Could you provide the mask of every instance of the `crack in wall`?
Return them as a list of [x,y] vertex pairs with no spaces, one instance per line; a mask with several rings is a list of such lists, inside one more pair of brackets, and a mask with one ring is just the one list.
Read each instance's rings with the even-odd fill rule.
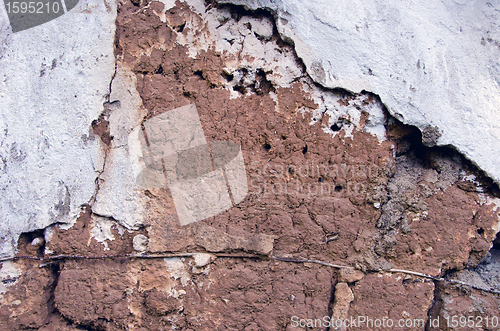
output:
[[117,63],[115,58],[115,68],[109,84],[109,92],[106,97],[107,101],[103,103],[103,112],[99,116],[99,118],[91,123],[92,130],[95,135],[99,136],[100,140],[105,146],[100,145],[104,153],[103,157],[102,166],[98,171],[98,175],[95,180],[96,187],[92,197],[91,198],[88,203],[91,207],[95,203],[98,192],[99,193],[101,178],[101,176],[104,172],[106,165],[106,161],[108,157],[109,148],[111,147],[111,143],[113,138],[110,134],[109,127],[109,117],[110,113],[114,107],[113,103],[120,102],[118,101],[111,101],[110,97],[112,90],[112,85],[117,73]]
[[[317,210],[308,205],[309,201],[305,198],[311,198],[309,197],[302,197],[303,200],[298,202],[292,201],[287,201],[286,204],[290,205],[291,210],[297,209],[303,210],[305,209],[304,215],[308,216],[308,218],[312,221],[314,228],[319,228],[322,230],[318,232],[322,235],[318,235],[318,238],[314,237],[315,242],[311,244],[311,243],[307,241],[308,237],[300,237],[302,229],[304,228],[303,225],[309,221],[306,216],[299,218],[294,213],[289,213],[292,215],[293,219],[291,219],[291,225],[294,230],[293,235],[294,235],[293,240],[300,242],[300,246],[298,245],[294,248],[286,252],[288,256],[284,256],[274,255],[274,259],[281,261],[287,261],[283,259],[288,259],[288,262],[303,263],[301,264],[308,263],[317,264],[318,260],[323,265],[327,265],[331,267],[332,265],[327,262],[322,262],[323,260],[319,259],[315,259],[315,255],[319,255],[321,257],[321,251],[322,250],[336,250],[331,248],[336,246],[330,246],[337,244],[337,241],[342,241],[342,245],[348,246],[353,245],[360,242],[364,240],[364,236],[363,232],[360,227],[355,231],[355,235],[352,240],[347,243],[343,241],[343,237],[347,231],[344,229],[337,234],[337,240],[333,240],[330,242],[322,243],[321,249],[315,250],[310,251],[311,255],[311,259],[305,260],[301,260],[297,258],[289,257],[290,253],[296,253],[300,254],[304,252],[308,253],[309,246],[314,246],[314,244],[317,244],[316,241],[322,241],[325,234],[331,233],[331,229],[327,227],[329,223],[335,222],[331,220],[326,220],[321,217],[326,215],[319,214]],[[260,69],[264,74],[263,74],[260,82],[257,82],[258,78],[254,77],[245,82],[245,76],[249,76],[247,71],[247,75],[241,74],[237,74],[234,70],[231,74],[224,71],[221,71],[226,73],[225,77],[221,73],[221,77],[227,82],[220,83],[220,85],[217,85],[217,79],[215,78],[218,72],[205,70],[203,68],[198,70],[193,70],[193,78],[204,81],[203,83],[207,85],[209,89],[214,90],[221,86],[227,87],[227,84],[233,80],[237,80],[238,84],[243,86],[243,88],[236,88],[236,92],[239,94],[238,98],[243,98],[254,95],[254,94],[260,97],[276,94],[277,96],[277,100],[276,104],[278,104],[277,109],[282,111],[279,106],[280,102],[278,92],[275,92],[280,89],[279,84],[274,83],[270,80],[268,80],[268,75],[271,76],[271,72],[266,72],[262,67],[254,71],[258,73]],[[262,146],[263,151],[259,152],[264,154],[270,161],[271,157],[277,150],[279,151],[280,144],[276,142],[275,135],[281,136],[277,138],[282,141],[293,138],[293,134],[287,134],[288,138],[282,139],[285,134],[281,135],[276,132],[281,130],[278,127],[277,130],[271,127],[268,131],[264,132],[259,139],[259,146]],[[237,257],[239,265],[244,265],[249,270],[241,270],[237,277],[232,278],[225,275],[227,274],[219,274],[220,278],[226,280],[229,284],[234,278],[238,278],[238,280],[244,281],[246,273],[251,271],[252,263],[255,263],[255,268],[259,268],[259,265],[256,264],[264,262],[270,263],[272,268],[271,262],[272,258],[268,260],[261,258],[263,257],[254,258],[250,255]],[[341,101],[347,104],[351,101],[360,96],[358,95],[354,95],[342,90],[334,90],[326,89],[314,82],[311,83],[311,80],[309,76],[306,77],[305,65],[299,78],[295,77],[291,83],[299,83],[301,78],[303,82],[307,80],[307,82],[305,83],[314,85],[323,91],[334,94],[339,97]],[[384,220],[380,220],[381,215],[378,219],[380,224],[379,229],[384,230],[387,237],[397,235],[397,230],[401,230],[402,227],[406,227],[408,224],[405,225],[404,221],[400,213],[399,216],[394,218],[396,219],[394,220],[389,219],[386,223]],[[97,254],[93,256],[93,259],[100,259],[101,257],[104,259],[111,259],[115,258],[123,264],[132,264],[132,261],[125,263],[125,261],[119,259],[127,258],[138,259],[136,260],[149,258],[148,255],[141,255],[140,257],[134,254],[127,253],[119,254],[113,254],[119,249],[126,249],[122,248],[111,247],[111,250],[108,255],[104,256],[97,255]],[[219,233],[227,233],[224,231],[242,231],[236,227],[234,228],[237,230],[232,229],[233,224],[224,223],[224,218],[220,224],[216,223],[220,220],[208,220],[207,222],[209,225],[210,223],[211,228],[207,228],[213,232],[211,232],[205,229],[205,234],[214,236],[218,236]],[[301,136],[297,143],[298,147],[297,154],[301,154],[305,157],[312,155],[319,154],[315,149],[316,142],[311,140],[307,140],[307,137]],[[335,116],[331,123],[327,123],[327,127],[334,132],[338,132],[341,136],[346,128],[352,123],[356,124],[356,121],[347,117],[343,118]],[[375,270],[380,271],[384,268],[379,268],[380,266],[377,261],[369,261],[360,260],[356,261],[348,261],[357,267],[364,270],[369,274],[373,274],[369,272]],[[149,73],[146,69],[142,68],[140,72],[137,69],[134,73],[138,75],[142,75],[142,77],[158,75],[164,77],[169,70],[168,66],[163,63],[158,66],[153,66],[154,73]],[[191,102],[197,98],[197,94],[201,94],[201,89],[197,90],[198,86],[194,85],[190,87],[182,86],[182,95],[188,99]],[[58,251],[59,255],[50,255],[46,258],[50,259],[69,259],[67,260],[78,259],[87,260],[90,256],[71,254],[61,254]],[[379,207],[382,207],[384,213],[387,204],[385,203],[380,204],[380,198],[387,199],[390,192],[384,196],[381,196],[382,193],[378,192],[373,193],[370,201],[366,201],[367,203],[375,205],[375,203],[379,202]],[[245,119],[245,115],[247,115],[248,119],[248,114],[239,115],[233,120],[231,116],[230,112],[224,112],[219,119],[220,121],[225,123],[227,122],[238,123],[238,121]],[[173,252],[172,255],[162,255],[150,257],[153,259],[163,258],[184,257],[182,253],[176,253],[175,249],[170,250],[163,246],[164,247],[157,248],[155,252],[164,252],[169,251]],[[325,109],[320,109],[314,117],[318,123],[322,123],[329,120],[330,115],[327,111],[327,107],[323,108]],[[264,218],[260,220],[255,228],[264,232],[269,228],[273,231],[279,232],[269,226],[271,216],[269,216],[269,219]],[[106,152],[103,167],[103,171],[100,172],[97,179],[96,192],[93,198],[90,203],[90,206],[94,204],[97,194],[100,189],[100,185],[101,175],[103,174],[105,166],[107,165],[107,159],[108,152]],[[186,325],[194,329],[197,329],[198,325],[193,319],[189,319],[189,313],[186,314],[183,312],[177,315],[184,319]],[[103,120],[105,120],[104,116],[108,116],[109,114],[105,114],[107,106],[109,108],[111,100],[110,99],[112,83],[116,76],[117,72],[117,65],[118,61],[116,59],[115,64],[115,73],[110,83],[110,93],[107,101],[103,106],[105,110],[102,115],[103,115]],[[391,254],[391,249],[395,246],[388,245],[388,247],[383,247],[377,251],[379,254],[373,258],[386,257]],[[177,33],[181,34],[188,30],[192,28],[189,24],[186,24],[186,19],[180,25],[176,23],[171,25],[174,27],[183,27],[178,29]],[[153,192],[148,192],[148,195],[151,199],[151,205],[154,205],[150,208],[155,209],[154,203],[154,199],[159,200],[158,197],[161,196],[161,192],[151,191]],[[217,134],[222,134],[221,131],[225,134],[229,131],[227,127],[216,127],[214,124],[215,130],[211,128],[213,136],[217,136]],[[229,218],[231,221],[236,220],[243,219],[246,221],[250,222],[252,218],[245,215],[235,214]],[[162,240],[168,241],[167,237],[177,230],[177,228],[168,228],[163,235]],[[303,272],[305,268],[305,270],[309,270],[310,268],[309,266],[303,268],[301,267],[286,269],[282,270],[288,270],[288,272]],[[247,295],[246,292],[252,290],[252,286],[247,284],[241,286],[244,290],[241,295],[243,296]],[[173,311],[176,311],[168,307],[167,308],[163,307],[151,309],[152,312],[155,309],[159,309],[159,311],[163,311],[169,314]],[[399,143],[403,146],[397,149],[399,152],[405,150],[405,139],[400,139]],[[275,246],[275,250],[281,250],[286,251],[282,248],[287,246],[280,242]],[[342,188],[347,186],[352,180],[345,180],[347,181],[337,184]],[[236,265],[232,265],[226,269],[222,269],[226,273],[230,272],[231,268],[235,269],[239,267]],[[103,140],[109,141],[110,144],[112,144],[111,136],[112,135],[108,133]],[[113,215],[107,216],[108,220],[115,222],[121,223],[121,220],[114,220]],[[225,262],[220,261],[223,259],[218,259],[212,267],[215,269],[215,265],[219,266]],[[198,241],[192,244],[188,244],[188,247],[201,247]],[[84,229],[89,226],[86,225],[79,228],[74,229],[81,232],[88,231]],[[303,302],[309,302],[306,300],[313,300],[305,298],[314,298],[314,295],[305,295]],[[272,207],[269,203],[269,205],[264,204],[261,206],[255,206],[255,208],[261,207],[264,209]],[[321,175],[319,178],[323,179],[325,183],[326,182],[331,179],[326,176]],[[83,323],[80,325],[86,325],[90,328],[98,327],[90,323]],[[148,65],[148,58],[145,56],[143,60],[141,60],[142,64]],[[254,200],[248,205],[244,206],[244,208],[254,208],[251,203],[258,203]],[[148,116],[154,116],[156,110],[149,109],[150,112]],[[297,56],[295,52],[291,52],[295,55],[299,68],[300,66],[300,60]],[[142,230],[150,231],[153,226],[148,225]],[[224,230],[221,232],[216,232],[211,230],[217,228],[218,230],[220,226]],[[419,277],[427,277],[433,279],[434,276],[420,274]],[[407,232],[403,234],[413,233],[410,226],[409,229],[401,232]],[[99,324],[103,321],[101,317],[98,317],[95,323]],[[183,79],[182,75],[178,72],[176,75],[178,79]],[[363,106],[361,101],[360,101],[357,109],[359,111]],[[198,284],[206,283],[206,279],[196,283],[198,288],[199,286]],[[253,326],[251,322],[245,322],[244,326]],[[273,282],[272,287],[278,289],[279,285]],[[393,179],[398,170],[392,171],[392,177],[390,176]],[[234,289],[233,287],[233,292],[239,289],[239,285],[237,283]],[[303,288],[300,290],[304,293],[310,290],[307,288]],[[338,140],[334,140],[333,137],[329,144],[333,144],[332,141],[338,144]],[[217,325],[209,324],[208,321],[206,325],[210,325],[213,330]],[[378,99],[378,97],[367,93],[366,95],[370,96],[373,98]],[[346,219],[339,221],[340,223],[344,222],[349,222],[349,219]],[[177,63],[179,71],[183,69],[181,65]],[[314,129],[306,129],[302,130],[306,133]],[[414,149],[412,146],[408,146],[406,151]],[[318,182],[318,176],[310,176],[314,177],[314,181]],[[331,211],[329,213],[340,212],[341,211],[339,206],[339,210]],[[381,238],[374,236],[376,237],[372,238],[375,242]],[[387,116],[384,123],[392,119],[388,116]],[[261,88],[261,83],[265,86],[270,84],[271,86]],[[279,214],[278,217],[283,218],[287,215]],[[71,268],[70,268],[69,267],[68,271],[78,273]],[[440,270],[446,275],[447,273],[447,269],[443,269],[445,270]],[[328,299],[322,297],[317,297],[328,302]],[[213,9],[214,5],[213,2],[210,2],[209,7],[211,6]],[[331,316],[330,312],[328,311],[328,307],[323,307],[329,314]],[[200,285],[204,292],[208,290],[201,285]],[[410,250],[414,249],[418,250],[418,247],[410,247]],[[255,294],[251,294],[248,296],[253,299],[252,295],[259,297]],[[243,69],[238,65],[236,71]],[[89,217],[92,217],[92,212],[93,211],[89,211]],[[119,146],[115,146],[120,148],[126,146],[121,144]],[[256,149],[251,149],[252,153],[256,153]],[[350,199],[356,203],[358,203],[355,198]],[[158,214],[162,215],[161,213],[162,209],[160,207]],[[224,289],[223,287],[218,294],[223,293]],[[207,296],[211,295],[216,295],[212,292],[211,294],[203,294]],[[334,299],[330,292],[330,301]],[[59,247],[63,252],[66,247]],[[239,249],[231,248],[232,251],[238,251]],[[287,101],[285,100],[281,100],[281,105]],[[332,273],[330,271],[330,279],[329,281],[331,285],[331,277]],[[391,174],[390,170],[386,168],[387,173]],[[105,214],[99,214],[93,213],[94,215],[99,216]],[[466,182],[463,187],[470,186]],[[141,96],[141,99],[146,102],[147,100]],[[137,10],[138,15],[143,10]],[[273,26],[273,32],[276,28],[275,24]],[[363,246],[356,246],[361,250]],[[284,276],[286,277],[286,272],[282,271]],[[144,307],[144,303],[145,302],[141,302],[142,306],[139,307]],[[231,80],[229,75],[233,75],[234,76]],[[284,113],[283,116],[288,116],[288,113]],[[487,185],[481,185],[487,188],[490,187]],[[479,248],[478,252],[485,251]],[[153,4],[152,3],[148,3],[147,7]],[[237,13],[239,8],[234,8]],[[116,39],[117,46],[118,44],[118,36]],[[69,243],[75,246],[73,242],[70,241]],[[152,298],[155,294],[151,291]],[[480,219],[472,220],[480,222]],[[313,238],[313,235],[309,234],[307,235]],[[126,275],[130,274],[126,272],[122,273]],[[490,230],[484,230],[483,228],[483,233]],[[271,108],[265,110],[267,111],[271,111]],[[206,122],[212,124],[205,118]],[[352,255],[346,252],[345,255]],[[253,302],[252,299],[249,299],[249,302]],[[276,206],[281,206],[278,202]],[[235,136],[238,131],[237,132],[235,128]],[[431,177],[434,175],[433,173],[429,176]],[[230,300],[236,300],[234,297]],[[405,210],[406,210],[410,207],[407,206]],[[241,60],[241,56],[237,57]],[[345,135],[341,137],[345,139]],[[405,152],[401,152],[401,154],[405,154]],[[432,182],[433,178],[429,178]],[[347,200],[343,203],[347,204]],[[248,233],[244,233],[244,235],[248,235]],[[81,247],[85,248],[85,244]],[[74,247],[70,247],[71,249],[75,249]],[[429,316],[429,312],[427,312],[427,316]],[[142,12],[140,15],[145,15]],[[281,42],[278,40],[278,45]],[[472,186],[473,192],[475,192],[473,187]],[[255,261],[256,260],[262,260],[264,261]],[[135,7],[138,5],[134,3]],[[373,208],[378,209],[377,206]],[[390,260],[391,256],[387,259]],[[207,114],[203,115],[207,117]],[[324,245],[328,243],[330,245]],[[76,249],[82,249],[77,247]],[[222,258],[222,253],[220,253],[220,254]],[[435,274],[439,274],[437,271]],[[309,275],[306,279],[309,279]],[[306,293],[312,293],[311,291]],[[157,305],[156,301],[154,305]],[[147,314],[143,315],[147,317]],[[218,323],[222,323],[220,320]],[[422,140],[420,139],[419,144]],[[107,144],[103,141],[106,146]],[[199,291],[202,292],[201,288]],[[258,302],[257,298],[255,301]],[[248,100],[247,98],[243,100]],[[362,100],[367,100],[366,98]],[[430,169],[433,167],[425,169]],[[431,170],[436,170],[435,168]],[[440,175],[438,173],[436,176]],[[362,217],[369,218],[365,216]],[[232,257],[228,255],[227,257]],[[146,268],[144,265],[142,267]],[[90,268],[89,270],[94,270]],[[238,13],[235,14],[238,16]],[[136,284],[139,286],[139,283]],[[304,119],[307,117],[303,117]],[[348,153],[344,151],[344,153]],[[228,298],[228,302],[230,302]],[[285,325],[284,323],[281,325]],[[236,78],[234,77],[239,76]],[[309,108],[312,109],[313,107]],[[477,234],[481,235],[480,233]],[[203,251],[206,252],[207,250]],[[326,260],[325,258],[322,259]],[[240,15],[245,16],[246,15]],[[291,96],[288,97],[291,98]],[[234,126],[234,124],[231,125]],[[103,131],[106,132],[106,130]],[[288,267],[283,268],[289,268]],[[80,274],[77,275],[80,276]],[[435,299],[435,293],[434,296]]]

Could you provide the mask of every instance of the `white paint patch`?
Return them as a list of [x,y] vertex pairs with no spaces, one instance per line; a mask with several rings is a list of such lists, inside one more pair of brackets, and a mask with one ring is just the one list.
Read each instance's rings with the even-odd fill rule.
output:
[[164,261],[165,261],[167,265],[167,269],[172,278],[176,280],[180,280],[182,286],[186,286],[190,280],[190,275],[187,270],[185,263],[185,259],[184,258],[180,258],[174,257],[176,258],[165,258]]
[[3,294],[6,294],[7,288],[15,284],[22,273],[20,266],[14,262],[10,261],[1,262],[2,266],[0,272],[0,301],[4,302],[3,301]]
[[203,15],[205,12],[206,7],[205,6],[205,1],[203,0],[181,0],[181,2],[185,2],[186,3],[190,6],[193,11],[200,15]]
[[[369,96],[365,94],[359,95],[353,99],[343,99],[337,95],[323,90],[314,85],[303,85],[304,92],[308,93],[313,100],[319,107],[312,111],[312,118],[310,124],[313,125],[324,116],[328,116],[328,125],[323,128],[324,132],[331,134],[333,138],[343,130],[346,137],[352,138],[354,130],[367,132],[377,137],[379,142],[386,141],[385,117],[383,113],[383,106],[376,100],[371,100]],[[361,116],[362,112],[368,114],[368,118],[366,119],[365,123],[361,123]]]
[[[52,228],[55,226],[49,226],[51,227],[47,227],[44,231],[44,239],[46,243],[49,243],[51,240],[54,233],[54,229]],[[50,246],[46,244],[45,247],[44,254],[46,255],[50,255],[54,252],[47,247]]]
[[382,105],[378,101],[374,104],[370,104],[365,107],[366,110],[369,115],[364,126],[363,130],[377,137],[380,143],[381,142],[386,140],[385,114],[384,116]]
[[140,253],[144,253],[146,252],[148,248],[149,238],[144,235],[140,234],[137,235],[133,237],[133,246],[134,250]]
[[92,219],[92,226],[91,224],[89,243],[90,245],[90,239],[93,238],[98,242],[104,245],[104,251],[108,251],[109,249],[107,241],[116,240],[111,230],[114,225],[119,226],[116,222],[102,217],[94,216],[93,214]]
[[495,208],[495,212],[499,221],[497,225],[494,229],[496,232],[496,233],[500,232],[500,198],[492,198],[488,196],[486,196],[486,204],[489,205],[493,205],[497,208]]
[[211,254],[204,253],[200,253],[198,254],[194,254],[193,257],[195,265],[197,268],[201,268],[206,266],[214,260],[215,260],[215,255]]
[[111,149],[106,160],[106,166],[101,176],[104,181],[101,185],[92,209],[97,214],[115,219],[122,225],[129,229],[136,229],[142,224],[144,215],[143,195],[136,184],[136,178],[145,165],[139,161],[142,155],[139,138],[142,133],[139,128],[141,122],[147,113],[142,104],[142,100],[136,88],[137,83],[135,74],[128,68],[120,63],[118,63],[116,74],[111,87],[109,117],[109,123],[110,133],[113,137]]

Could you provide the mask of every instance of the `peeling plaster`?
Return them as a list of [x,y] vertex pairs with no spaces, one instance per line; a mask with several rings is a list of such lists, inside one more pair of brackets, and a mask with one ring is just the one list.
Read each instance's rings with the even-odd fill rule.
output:
[[7,293],[6,292],[8,287],[14,285],[19,277],[21,276],[22,270],[19,264],[15,262],[11,261],[2,262],[2,266],[0,269],[0,301],[4,302],[3,294]]
[[363,90],[378,94],[391,115],[406,124],[415,125],[422,131],[431,126],[439,129],[440,137],[435,143],[440,146],[452,145],[498,183],[500,179],[500,164],[496,161],[500,151],[500,123],[497,109],[500,102],[500,66],[498,62],[500,33],[497,25],[500,18],[500,4],[485,0],[469,2],[458,2],[449,0],[416,2],[412,3],[356,0],[344,0],[335,2],[290,0],[218,0],[219,3],[230,3],[244,6],[252,10],[265,9],[273,14],[281,37],[293,43],[297,53],[304,63],[308,73],[314,81],[328,88],[342,88],[357,93]]
[[118,62],[115,76],[111,85],[110,101],[116,106],[110,110],[109,119],[110,134],[113,138],[111,142],[111,147],[106,156],[106,164],[103,172],[100,177],[102,182],[91,210],[100,215],[114,218],[127,228],[137,228],[143,224],[144,210],[143,201],[144,197],[136,183],[137,176],[145,166],[139,162],[142,155],[139,138],[140,131],[139,127],[142,120],[146,116],[146,112],[142,105],[142,101],[136,90],[136,76],[127,68]]
[[44,228],[56,222],[72,224],[78,216],[82,205],[89,203],[95,191],[95,180],[102,163],[102,154],[100,145],[90,132],[91,123],[102,112],[102,105],[109,91],[109,85],[114,69],[113,45],[115,30],[116,7],[114,2],[107,4],[101,1],[90,0],[57,19],[15,34],[5,30],[0,30],[0,38],[3,46],[0,55],[0,167],[0,233],[4,234],[0,241],[0,256],[14,255],[17,239],[20,233]]

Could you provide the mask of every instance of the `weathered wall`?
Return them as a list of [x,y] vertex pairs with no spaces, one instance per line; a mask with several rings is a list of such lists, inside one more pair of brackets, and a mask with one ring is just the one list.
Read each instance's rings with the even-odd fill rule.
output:
[[[30,163],[28,156],[5,168],[6,184],[12,174],[26,175],[22,167],[52,166],[40,181],[24,179],[28,192],[40,182],[65,183],[65,175],[88,190],[68,185],[68,202],[48,185],[45,197],[23,202],[40,213],[30,221],[18,211],[16,220],[2,215],[3,226],[13,233],[6,235],[4,255],[16,253],[17,259],[1,262],[0,329],[77,330],[294,330],[291,317],[308,318],[367,316],[374,318],[416,318],[424,321],[448,314],[498,316],[498,286],[487,274],[496,268],[496,249],[485,259],[498,231],[498,189],[495,183],[461,154],[450,148],[424,146],[433,138],[391,116],[384,105],[384,94],[325,89],[311,72],[307,61],[301,62],[299,46],[284,41],[282,28],[270,13],[199,1],[122,1],[115,5],[82,3],[65,16],[39,27],[46,29],[66,18],[79,17],[90,26],[102,23],[102,33],[93,33],[92,47],[62,47],[62,52],[87,61],[83,68],[69,63],[65,74],[83,78],[65,83],[88,99],[58,97],[58,83],[48,82],[54,92],[47,96],[52,107],[43,114],[37,105],[23,106],[26,113],[1,112],[10,122],[32,116],[36,129],[40,120],[51,128],[50,138],[60,143],[62,149],[32,150],[30,157],[47,157],[55,163]],[[171,110],[195,104],[206,141],[230,141],[242,147],[249,193],[237,206],[199,222],[181,226],[168,180],[146,189],[136,180],[145,167],[146,146],[142,143],[145,122]],[[42,66],[31,83],[64,76],[57,58],[53,69]],[[458,279],[470,285],[457,287],[429,276],[405,274],[404,270]],[[13,161],[19,153],[8,136],[4,143]],[[10,193],[2,196],[6,205],[24,211]],[[67,212],[44,218],[43,208]],[[395,85],[388,85],[384,93],[399,93]],[[323,265],[305,259],[332,263],[346,268]],[[31,130],[32,142],[41,137],[37,130]],[[6,40],[22,37],[5,31]],[[66,117],[74,112],[82,116],[77,120]],[[9,183],[7,189],[16,190],[19,186]],[[425,330],[423,326],[406,328]]]
[[115,69],[113,50],[116,10],[115,4],[98,1],[90,1],[57,19],[31,29],[15,33],[10,32],[6,21],[2,20],[0,60],[0,75],[2,80],[0,94],[0,185],[2,193],[0,197],[0,256],[9,256],[14,254],[18,236],[22,233],[44,228],[57,222],[73,223],[79,214],[81,205],[89,203],[96,190],[95,181],[103,166],[103,152],[89,125],[98,118],[108,94],[110,81]]
[[498,60],[500,53],[500,32],[498,28],[500,17],[500,1],[457,1],[453,0],[406,2],[365,1],[361,0],[352,1],[248,0],[222,0],[228,3],[241,4],[253,9],[263,8],[271,10],[275,16],[278,30],[282,37],[294,43],[298,56],[303,60],[312,79],[326,87],[347,89],[354,92],[369,91],[379,95],[391,114],[404,123],[414,125],[429,134],[429,144],[452,145],[496,180],[500,181],[500,167],[495,159],[499,152],[498,141],[500,134],[497,110],[500,99],[500,66]]

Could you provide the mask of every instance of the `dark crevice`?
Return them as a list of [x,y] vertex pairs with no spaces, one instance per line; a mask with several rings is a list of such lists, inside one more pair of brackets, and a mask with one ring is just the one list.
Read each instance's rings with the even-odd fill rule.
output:
[[246,93],[246,88],[242,85],[235,85],[233,88],[233,90],[238,92],[242,94],[243,95],[247,94]]
[[335,132],[336,132],[341,130],[341,126],[340,126],[336,123],[332,125],[331,124],[330,129]]
[[342,117],[337,119],[337,122],[330,126],[330,129],[335,132],[340,131],[343,127],[348,125],[352,123],[350,121]]
[[[248,89],[258,95],[266,95],[270,93],[276,91],[273,85],[267,78],[267,74],[272,72],[266,72],[261,69],[257,69],[253,75],[255,75],[252,84],[245,81],[249,73],[248,68],[240,68],[236,71],[239,73],[238,77],[240,77],[238,82],[233,86],[233,90],[245,95]],[[224,71],[221,75],[228,83],[234,80],[234,74],[230,74]]]
[[[215,0],[205,0],[205,4],[207,11],[213,8],[216,8],[221,10],[226,9],[230,13],[232,18],[238,22],[240,21],[242,17],[249,16],[255,18],[259,18],[266,17],[272,19],[273,23],[274,31],[276,36],[279,37],[279,36],[274,19],[274,14],[268,9],[258,9],[254,10],[246,9],[244,6],[227,3],[220,3]],[[249,27],[246,28],[251,28],[251,26]]]
[[500,232],[498,233],[497,234],[495,240],[494,239],[493,243],[492,249],[500,250]]
[[174,27],[175,31],[179,32],[177,33],[182,33],[186,25],[186,22],[184,22],[184,23],[178,26],[176,26]]
[[[115,69],[110,81],[108,88],[109,92],[106,96],[106,102],[103,103],[103,111],[97,120],[92,121],[91,126],[94,134],[100,137],[101,141],[109,148],[111,144],[111,140],[114,138],[110,135],[109,122],[109,115],[112,110],[120,106],[120,101],[110,100],[110,97],[112,89],[112,84],[117,72],[117,65],[115,60]],[[115,33],[115,44],[117,39],[117,33]]]
[[230,82],[234,79],[234,75],[230,74],[226,72],[224,72],[220,75],[228,82]]
[[50,313],[54,315],[57,311],[57,309],[55,301],[55,291],[58,284],[60,272],[62,268],[60,264],[65,262],[61,262],[57,261],[58,262],[52,263],[48,266],[48,269],[51,275],[53,280],[47,290],[48,291],[47,295],[48,295],[47,305]]
[[17,247],[18,253],[15,255],[22,256],[20,255],[27,256],[35,256],[41,259],[44,255],[45,246],[44,233],[44,229],[35,230],[30,232],[25,232],[20,235],[18,240]]
[[[382,212],[376,224],[381,236],[375,252],[380,256],[390,257],[390,252],[396,243],[394,239],[396,232],[407,233],[411,232],[411,226],[407,222],[405,215],[408,211],[419,212],[418,206],[408,205],[406,201],[406,196],[411,188],[400,189],[405,181],[418,182],[426,170],[434,170],[441,186],[434,186],[438,189],[445,190],[447,186],[456,184],[460,189],[470,192],[487,193],[498,198],[500,191],[498,186],[470,161],[461,154],[452,146],[440,146],[428,147],[423,142],[422,133],[417,127],[404,124],[388,113],[385,108],[387,138],[394,142],[396,170],[389,178],[388,192],[381,206]],[[415,185],[413,194],[420,200],[425,201],[425,194]],[[467,174],[473,174],[476,178],[472,182],[466,180]],[[478,234],[485,233],[485,229],[477,229]],[[419,199],[417,194],[422,195]]]
[[[338,282],[336,275],[333,278],[332,276],[332,281],[330,290],[330,294],[328,306],[328,311],[327,309],[328,315],[330,318],[333,314],[333,310],[335,301],[335,292],[336,286]],[[328,327],[324,330],[326,331],[333,330],[331,327]]]
[[163,72],[163,68],[161,64],[160,64],[157,69],[156,68],[155,74],[161,74],[159,75],[163,74],[164,70]]
[[443,288],[441,282],[434,281],[434,286],[433,299],[431,304],[427,312],[427,319],[425,327],[425,331],[429,331],[442,330],[442,325],[434,325],[443,307],[443,301],[441,295]]
[[[404,124],[388,112],[385,106],[383,108],[385,116],[387,120],[386,128],[387,132],[387,137],[395,142],[395,149],[396,157],[411,154],[422,163],[425,168],[431,169],[436,167],[433,157],[437,156],[441,157],[456,158],[464,171],[469,172],[475,175],[477,181],[482,188],[480,191],[477,187],[473,188],[467,187],[463,184],[458,183],[460,188],[465,191],[474,192],[488,193],[496,197],[500,197],[500,187],[484,172],[457,150],[454,146],[450,145],[436,146],[431,142],[424,144],[426,132],[422,133],[420,129],[412,125]],[[383,105],[380,99],[377,95],[370,93],[375,98]]]
[[100,177],[104,170],[106,163],[108,152],[111,147],[111,142],[113,138],[110,133],[109,122],[109,115],[112,110],[120,107],[120,102],[116,100],[111,101],[112,85],[117,73],[117,63],[116,59],[118,55],[115,55],[120,52],[118,41],[119,35],[117,30],[114,37],[115,49],[114,47],[115,56],[114,71],[109,84],[109,92],[106,97],[106,102],[103,103],[103,110],[98,119],[93,121],[91,124],[92,132],[99,137],[105,146],[104,151],[104,159],[102,165],[102,170],[94,169],[99,173],[95,180],[95,190],[87,205],[81,206],[81,208],[89,207],[94,203],[100,188],[101,179]]
[[200,70],[198,70],[194,72],[194,75],[198,77],[202,80],[206,80],[205,79],[203,75],[203,72]]
[[253,87],[253,92],[254,92],[258,95],[265,95],[269,94],[270,91],[275,92],[275,89],[272,83],[268,80],[267,81],[266,73],[262,69],[258,69],[256,75],[256,81]]

